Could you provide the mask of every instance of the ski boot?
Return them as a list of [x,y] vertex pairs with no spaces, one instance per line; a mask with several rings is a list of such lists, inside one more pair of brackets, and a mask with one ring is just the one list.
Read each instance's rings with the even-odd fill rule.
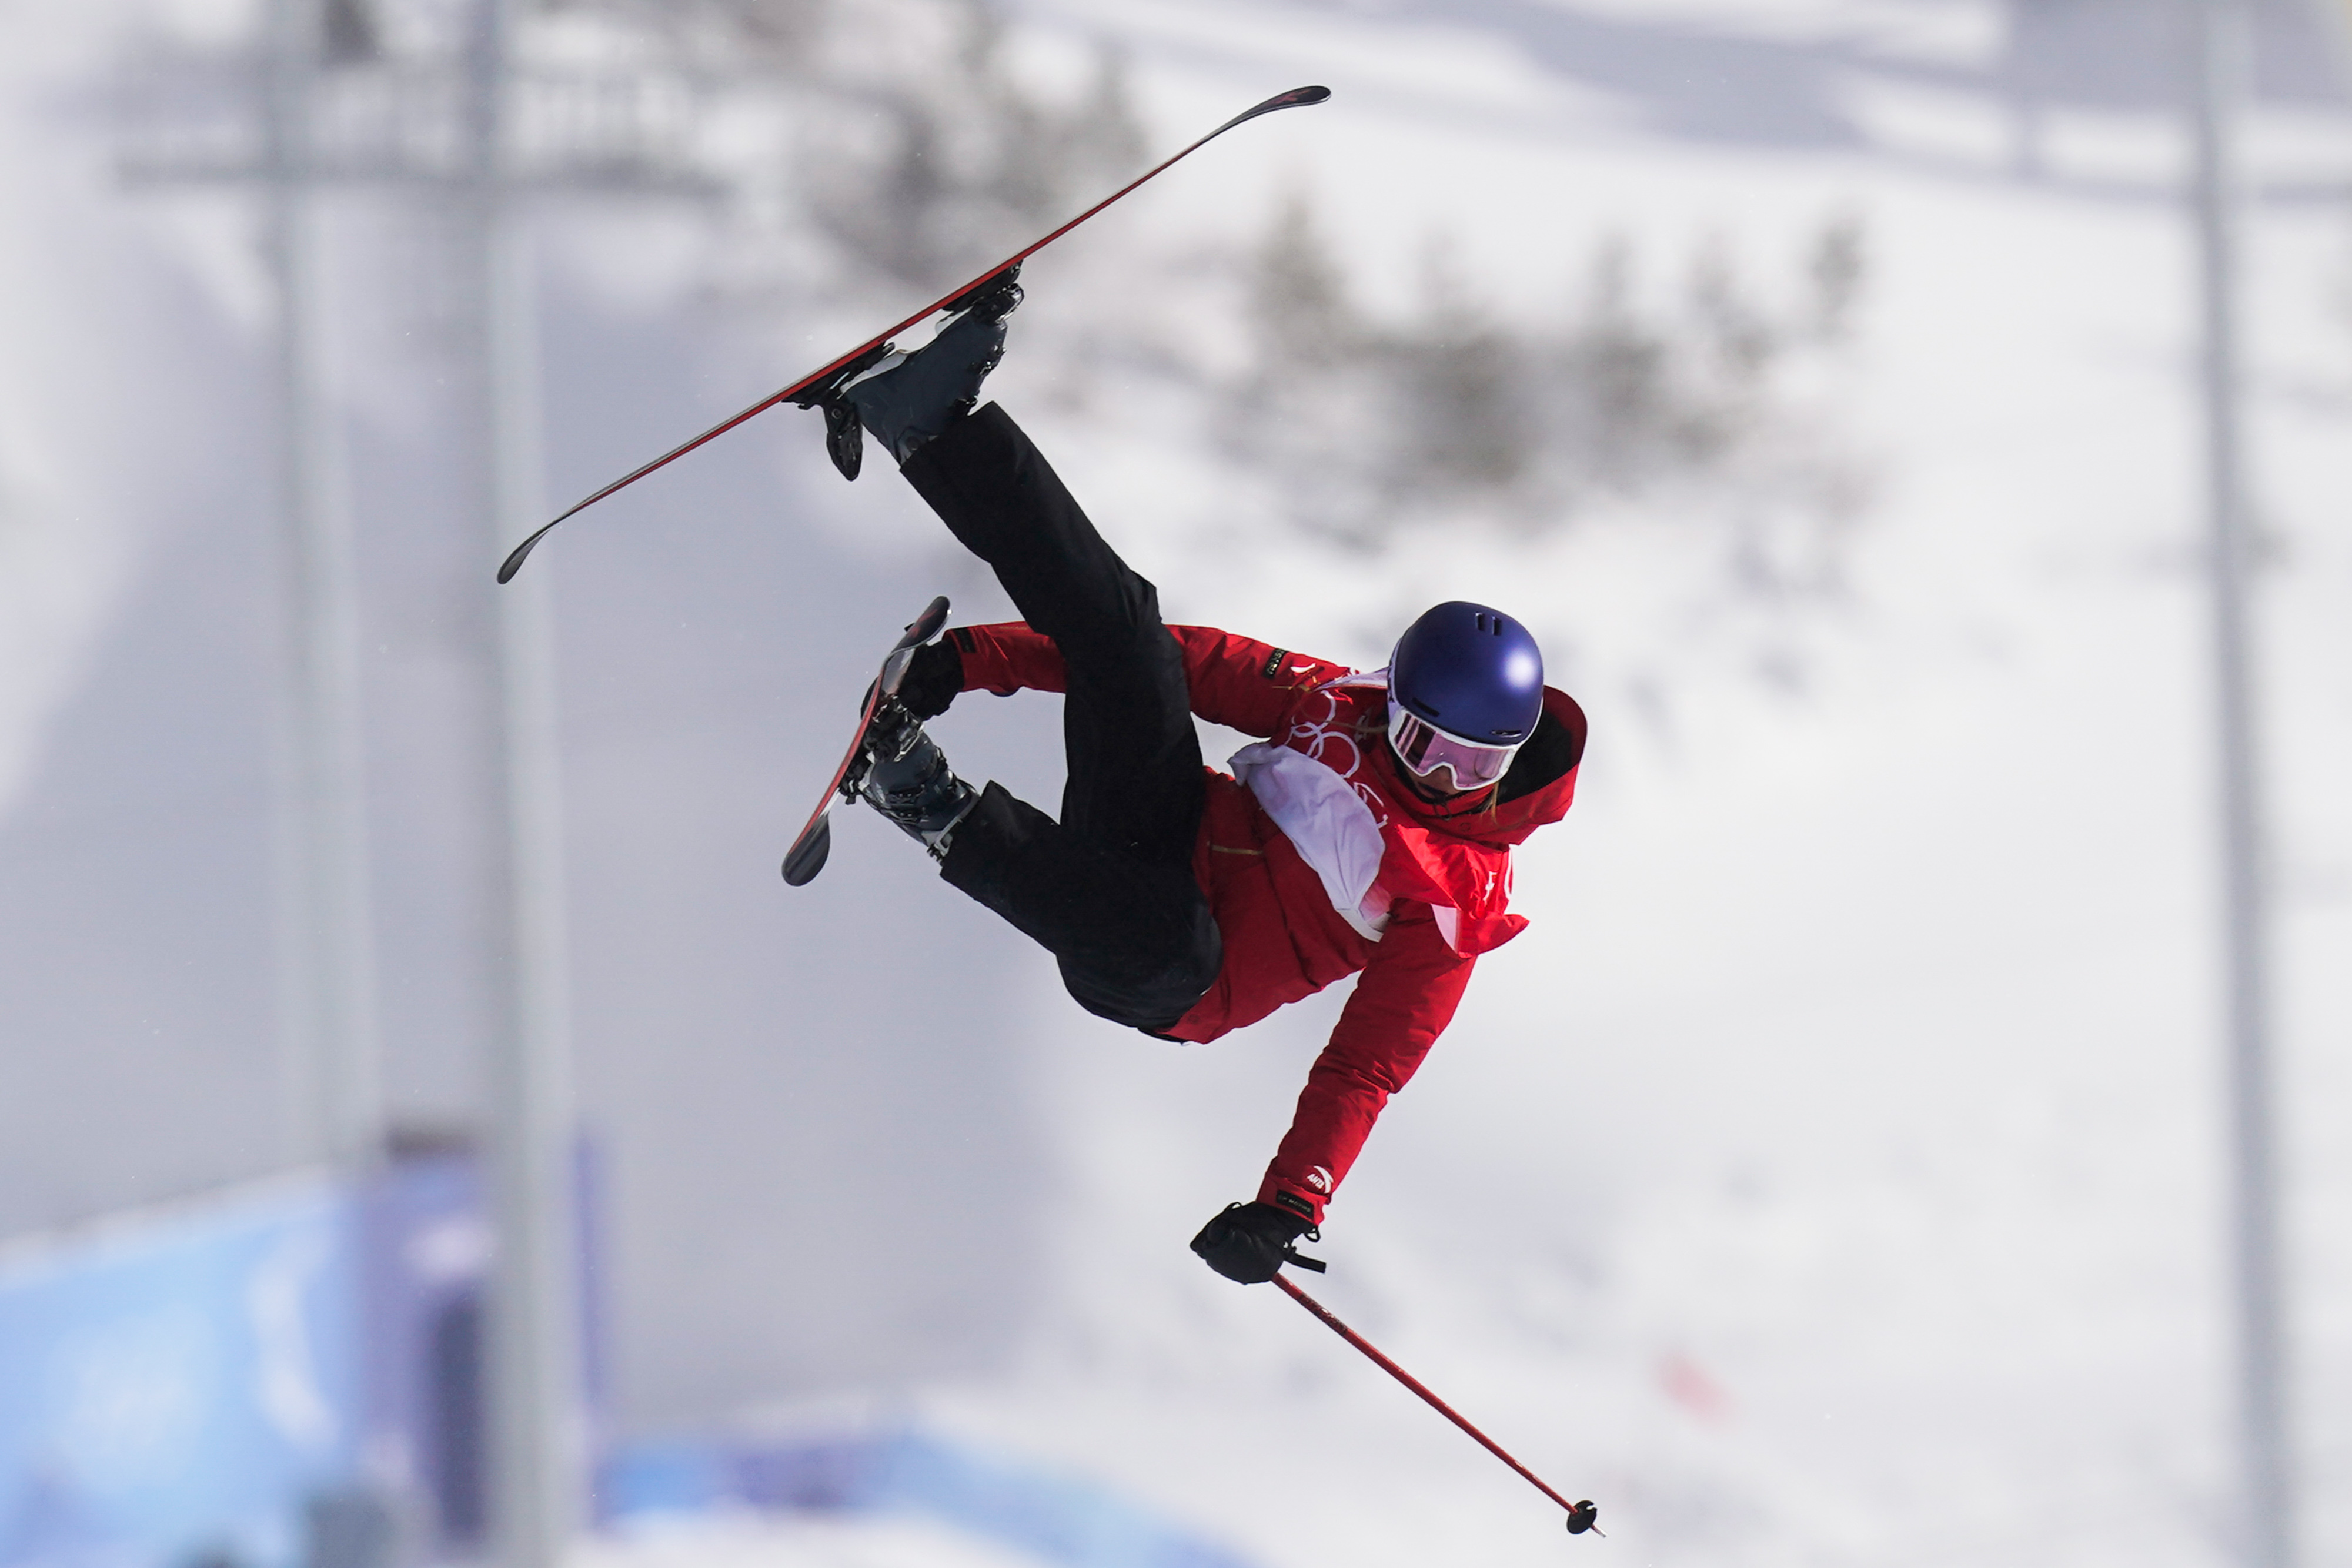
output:
[[928,345],[908,354],[886,342],[859,357],[828,382],[798,401],[801,407],[821,407],[825,416],[828,454],[844,477],[855,480],[862,467],[862,433],[871,434],[902,465],[912,453],[976,405],[982,382],[1002,360],[1007,331],[1005,319],[1024,299],[1017,263],[943,307],[950,313]]
[[951,832],[979,800],[979,792],[953,773],[939,746],[925,734],[921,720],[893,697],[881,702],[866,729],[860,768],[842,784],[843,794],[862,800],[926,847],[935,860],[945,859]]

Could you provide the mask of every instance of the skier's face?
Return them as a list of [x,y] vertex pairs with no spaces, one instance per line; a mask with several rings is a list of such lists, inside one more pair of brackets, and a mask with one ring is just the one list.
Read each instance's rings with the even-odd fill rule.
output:
[[1401,703],[1391,703],[1388,734],[1392,753],[1402,768],[1422,789],[1439,799],[1486,789],[1501,778],[1508,768],[1517,747],[1482,745],[1445,733],[1406,710]]
[[[1401,769],[1413,791],[1425,800],[1434,802],[1451,800],[1471,792],[1455,782],[1451,768],[1443,767],[1427,773],[1416,773],[1403,764],[1402,757],[1395,757]],[[1486,786],[1475,786],[1480,790]]]

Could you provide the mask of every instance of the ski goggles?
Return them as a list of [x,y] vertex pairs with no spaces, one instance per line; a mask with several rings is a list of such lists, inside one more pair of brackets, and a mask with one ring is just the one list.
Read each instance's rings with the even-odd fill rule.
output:
[[1464,740],[1427,724],[1391,697],[1388,723],[1389,740],[1399,760],[1417,778],[1433,783],[1439,769],[1450,769],[1453,790],[1459,792],[1483,789],[1504,777],[1519,745],[1484,745]]

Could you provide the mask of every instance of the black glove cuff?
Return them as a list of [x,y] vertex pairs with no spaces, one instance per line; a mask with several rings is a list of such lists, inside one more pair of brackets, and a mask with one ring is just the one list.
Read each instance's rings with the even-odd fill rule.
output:
[[1273,1204],[1300,1218],[1306,1231],[1313,1229],[1316,1224],[1313,1206],[1309,1200],[1294,1192],[1277,1191],[1272,1200]]
[[899,685],[898,700],[919,718],[928,720],[946,712],[963,687],[962,656],[952,635],[916,649]]

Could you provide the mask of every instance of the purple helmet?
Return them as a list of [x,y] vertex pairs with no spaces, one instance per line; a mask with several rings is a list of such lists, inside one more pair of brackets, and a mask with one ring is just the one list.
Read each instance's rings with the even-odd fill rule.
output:
[[1452,601],[1428,610],[1400,637],[1389,670],[1391,741],[1408,769],[1426,779],[1450,767],[1454,789],[1480,788],[1500,777],[1518,747],[1532,734],[1542,714],[1543,669],[1540,653],[1531,634],[1516,620],[1487,606]]
[[1541,715],[1544,684],[1542,657],[1533,636],[1516,619],[1485,605],[1452,601],[1429,609],[1406,630],[1396,645],[1389,666],[1391,698],[1436,728],[1464,740],[1484,745],[1517,745],[1531,735]]

